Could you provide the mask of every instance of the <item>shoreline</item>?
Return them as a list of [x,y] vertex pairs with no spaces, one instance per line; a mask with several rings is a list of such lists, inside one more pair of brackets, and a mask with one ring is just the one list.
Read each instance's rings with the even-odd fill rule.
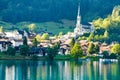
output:
[[[3,55],[5,56],[1,55],[0,56],[0,60],[32,60],[45,61],[49,61],[48,57],[46,55],[45,57],[41,56],[13,56]],[[54,56],[54,60],[62,61],[66,60],[64,61],[67,61],[76,60],[67,55],[63,56],[59,56],[59,55],[55,57]],[[90,56],[87,56],[79,58],[79,60],[83,60],[90,59],[92,61],[100,61],[98,60],[103,58],[93,56],[89,57]],[[119,58],[116,60],[120,60]]]

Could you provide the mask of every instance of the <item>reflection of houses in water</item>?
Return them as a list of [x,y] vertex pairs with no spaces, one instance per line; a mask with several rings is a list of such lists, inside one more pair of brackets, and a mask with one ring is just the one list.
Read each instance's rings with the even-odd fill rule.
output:
[[11,67],[6,66],[6,75],[5,73],[6,77],[5,80],[15,80],[15,66],[11,66]]
[[70,61],[55,61],[51,62],[43,61],[24,61],[20,62],[18,60],[13,66],[11,65],[6,65],[7,63],[5,64],[0,62],[0,80],[107,80],[109,79],[114,80],[118,80],[119,78],[119,69],[120,71],[119,64],[117,63],[101,63],[98,61],[84,61],[80,62]]
[[22,74],[23,76],[22,72],[22,68],[19,62],[18,61],[15,67],[15,80],[22,80],[23,77]]

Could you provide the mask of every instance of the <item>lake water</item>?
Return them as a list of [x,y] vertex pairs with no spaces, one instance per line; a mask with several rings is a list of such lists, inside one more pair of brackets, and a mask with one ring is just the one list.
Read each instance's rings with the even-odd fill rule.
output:
[[52,62],[44,61],[30,61],[25,60],[21,61],[5,60],[0,60],[0,80],[120,80],[120,63],[118,62],[113,63],[107,62],[109,63],[104,63],[97,61],[84,61],[80,62],[68,61],[56,61]]

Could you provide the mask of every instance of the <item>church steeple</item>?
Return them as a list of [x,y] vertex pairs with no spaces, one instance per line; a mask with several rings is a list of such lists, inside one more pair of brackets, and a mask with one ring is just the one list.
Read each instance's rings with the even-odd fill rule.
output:
[[80,5],[79,3],[78,10],[77,20],[77,24],[81,24],[81,20],[80,11]]
[[80,16],[80,4],[78,7],[78,16]]
[[83,35],[83,30],[81,22],[80,9],[80,5],[79,3],[78,10],[77,19],[76,28],[74,30],[74,34],[77,35]]

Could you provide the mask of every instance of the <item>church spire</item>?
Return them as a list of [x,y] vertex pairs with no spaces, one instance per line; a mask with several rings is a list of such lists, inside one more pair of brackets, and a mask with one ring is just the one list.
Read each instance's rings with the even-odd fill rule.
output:
[[78,6],[78,11],[77,20],[77,24],[80,25],[81,21],[80,10],[80,3]]
[[80,16],[80,5],[79,3],[78,10],[78,16]]

